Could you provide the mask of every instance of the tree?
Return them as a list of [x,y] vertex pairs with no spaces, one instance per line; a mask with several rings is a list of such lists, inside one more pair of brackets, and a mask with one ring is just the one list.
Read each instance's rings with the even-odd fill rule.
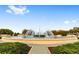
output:
[[8,29],[0,29],[0,34],[4,34],[13,35],[14,32],[12,30]]
[[66,36],[68,33],[68,31],[60,30],[59,29],[59,34],[63,36]]
[[58,32],[55,30],[54,30],[51,32],[55,35],[58,35]]
[[47,31],[47,35],[50,36],[52,35],[51,31]]
[[28,30],[24,29],[22,32],[22,34],[26,35],[24,34],[26,34]]
[[59,35],[66,36],[68,33],[68,31],[61,30],[55,31],[56,30],[52,31],[54,35]]
[[21,33],[14,33],[14,36],[17,36]]
[[32,35],[32,31],[30,30],[28,30],[27,33],[28,35]]
[[74,27],[73,30],[79,30],[79,27]]
[[79,27],[73,27],[75,28],[71,29],[73,33],[72,34],[76,35],[76,36],[79,40]]
[[75,34],[79,33],[79,27],[74,27],[74,28],[69,30],[69,33],[73,34],[77,35]]

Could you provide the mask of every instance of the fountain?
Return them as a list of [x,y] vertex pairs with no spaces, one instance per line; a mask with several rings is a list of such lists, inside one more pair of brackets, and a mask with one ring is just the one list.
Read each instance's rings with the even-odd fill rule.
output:
[[15,36],[12,38],[15,38],[18,39],[16,38],[20,39],[33,38],[53,38],[54,36],[52,32],[50,31],[43,32],[39,30],[39,32],[35,32],[31,30],[29,30],[29,32],[28,30],[26,34],[28,35],[19,36]]
[[45,34],[46,37],[50,38],[51,36],[51,38],[55,36],[54,35],[51,31],[46,31]]
[[34,33],[36,34],[32,37],[42,38],[46,38],[45,37],[49,38],[53,38],[54,36],[52,32],[51,31],[47,31],[45,32],[40,32]]
[[44,38],[46,36],[42,33],[40,32],[36,32],[38,33],[35,33],[34,37],[40,38]]

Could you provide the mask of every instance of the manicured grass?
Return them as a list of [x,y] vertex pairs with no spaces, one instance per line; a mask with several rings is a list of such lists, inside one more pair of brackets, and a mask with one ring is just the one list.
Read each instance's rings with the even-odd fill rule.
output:
[[77,43],[63,45],[61,46],[53,47],[49,47],[50,52],[53,54],[79,54],[79,42],[75,42]]
[[5,43],[0,43],[0,54],[27,54],[31,48],[31,46],[30,48],[27,44],[16,42],[11,43],[13,42],[7,42]]

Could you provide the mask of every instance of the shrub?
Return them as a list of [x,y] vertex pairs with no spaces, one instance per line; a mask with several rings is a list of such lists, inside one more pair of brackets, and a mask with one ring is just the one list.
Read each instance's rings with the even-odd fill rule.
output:
[[27,54],[29,52],[30,48],[29,46],[23,43],[16,42],[12,43],[9,42],[5,43],[0,43],[0,54]]
[[40,37],[45,37],[45,35],[40,35]]
[[79,54],[79,42],[72,44],[68,44],[61,46],[53,47],[49,47],[49,49],[52,54]]
[[45,35],[34,35],[34,37],[45,37]]
[[34,35],[34,37],[39,37],[39,35]]

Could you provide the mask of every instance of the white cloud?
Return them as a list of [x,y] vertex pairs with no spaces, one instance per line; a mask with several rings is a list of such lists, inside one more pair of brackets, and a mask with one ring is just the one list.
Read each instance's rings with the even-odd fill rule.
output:
[[73,24],[77,23],[77,20],[66,20],[65,19],[64,24],[71,24],[69,23]]
[[28,13],[31,11],[27,10],[27,14]]
[[73,24],[74,23],[78,22],[76,20],[72,20]]
[[64,21],[65,24],[69,24],[71,22],[67,20]]
[[12,13],[12,11],[8,9],[8,10],[5,11],[8,13]]
[[9,8],[6,10],[7,13],[11,13],[14,14],[12,13],[17,14],[22,14],[29,13],[29,10],[25,7],[27,6],[19,6],[17,7],[12,5],[7,7]]

